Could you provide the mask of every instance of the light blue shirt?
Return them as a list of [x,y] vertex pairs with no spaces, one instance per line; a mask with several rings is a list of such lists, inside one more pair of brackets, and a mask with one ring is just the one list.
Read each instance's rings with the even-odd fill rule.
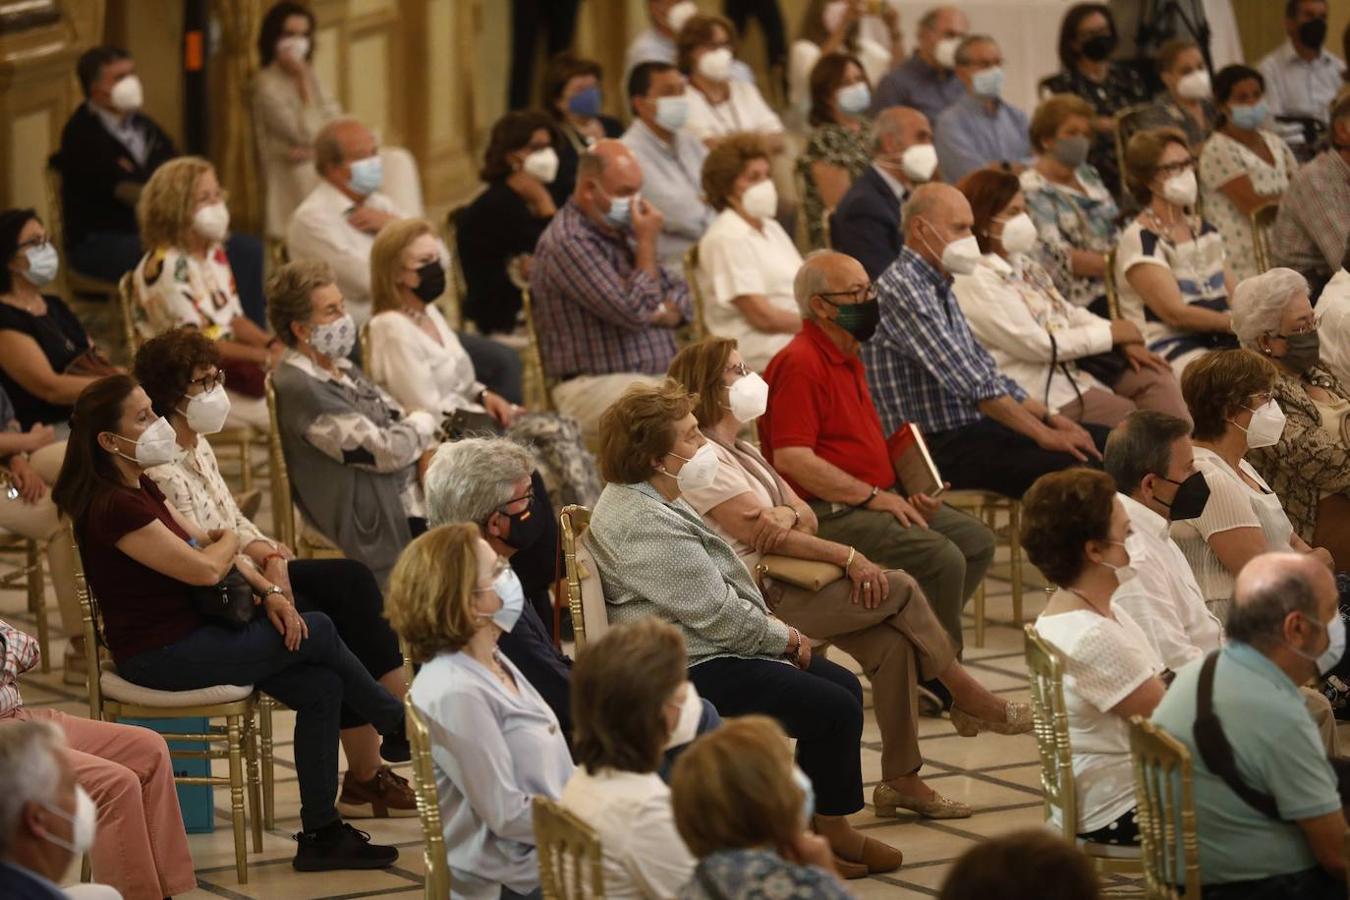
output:
[[539,882],[532,817],[532,796],[541,794],[558,800],[574,769],[567,743],[554,714],[531,684],[502,653],[496,659],[513,678],[520,694],[512,694],[492,672],[464,652],[442,653],[422,667],[411,687],[412,700],[427,720],[454,898],[497,900],[503,885],[522,895],[538,888]]
[[1028,135],[1028,118],[1024,112],[1000,100],[991,114],[981,99],[968,94],[940,114],[935,125],[935,143],[942,179],[952,185],[970,172],[994,162],[1030,162],[1032,153]]
[[1151,719],[1190,749],[1193,763],[1195,808],[1202,884],[1253,880],[1310,869],[1319,865],[1296,821],[1325,815],[1341,808],[1336,779],[1317,729],[1294,682],[1268,658],[1250,645],[1233,642],[1221,649],[1214,680],[1213,708],[1232,747],[1238,770],[1246,785],[1273,796],[1283,821],[1273,821],[1240,799],[1200,758],[1193,734],[1201,659],[1181,669]]
[[640,165],[643,176],[642,196],[653,204],[665,217],[657,248],[660,263],[682,278],[683,254],[703,236],[716,213],[702,198],[701,173],[708,151],[702,141],[685,131],[674,131],[668,144],[640,119],[635,119],[621,140],[633,153]]

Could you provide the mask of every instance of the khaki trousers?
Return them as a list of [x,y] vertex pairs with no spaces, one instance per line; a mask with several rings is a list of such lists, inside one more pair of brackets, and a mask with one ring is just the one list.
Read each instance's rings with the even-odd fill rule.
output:
[[43,448],[31,455],[30,463],[47,484],[47,492],[32,505],[20,499],[10,499],[0,496],[0,529],[31,539],[46,542],[48,568],[57,600],[62,628],[68,636],[82,635],[82,617],[76,593],[74,551],[71,542],[64,537],[61,518],[51,499],[51,488],[55,481],[64,458],[66,443],[62,441]]
[[559,384],[552,390],[552,398],[559,414],[575,419],[580,426],[584,443],[593,453],[598,449],[599,421],[602,415],[630,386],[637,385],[657,386],[663,382],[664,377],[632,373],[620,373],[595,376],[581,375]]
[[769,580],[764,593],[775,615],[812,638],[829,640],[858,661],[871,684],[875,711],[882,740],[882,780],[890,780],[914,773],[923,765],[917,737],[918,700],[917,685],[920,680],[931,680],[948,669],[955,660],[955,648],[915,580],[903,571],[888,571],[889,596],[873,610],[851,600],[852,581],[845,577],[815,592]]

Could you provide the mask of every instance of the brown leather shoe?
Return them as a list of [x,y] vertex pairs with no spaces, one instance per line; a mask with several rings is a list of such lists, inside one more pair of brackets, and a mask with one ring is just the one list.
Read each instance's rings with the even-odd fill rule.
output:
[[883,782],[874,787],[873,802],[876,815],[880,817],[897,817],[900,809],[909,810],[929,819],[945,819],[968,818],[974,813],[968,805],[946,798],[934,791],[931,799],[923,799],[902,793]]
[[417,815],[415,794],[409,782],[397,774],[388,766],[381,766],[372,780],[362,782],[355,779],[350,771],[344,774],[341,792],[336,806],[344,818],[395,818],[412,817]]
[[[875,874],[893,871],[899,868],[903,862],[903,853],[898,849],[868,837],[864,837],[858,859],[850,859],[835,851],[834,861],[842,877],[849,879],[862,877],[867,874]],[[862,869],[861,874],[846,874],[846,868],[848,873]]]
[[869,873],[868,867],[864,863],[848,861],[836,853],[832,855],[835,868],[840,877],[850,881],[866,877]]

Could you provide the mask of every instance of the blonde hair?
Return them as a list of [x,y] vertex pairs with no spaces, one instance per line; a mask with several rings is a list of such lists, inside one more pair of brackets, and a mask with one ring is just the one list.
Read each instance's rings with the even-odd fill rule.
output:
[[400,309],[403,305],[399,295],[398,278],[403,269],[402,254],[413,241],[424,235],[435,234],[434,226],[424,219],[402,219],[388,224],[380,230],[373,244],[370,254],[370,279],[373,313]]
[[207,159],[195,156],[186,156],[170,160],[157,169],[143,188],[137,206],[137,216],[142,246],[145,251],[185,246],[194,215],[196,186],[202,175],[215,170]]
[[478,629],[471,601],[477,582],[477,541],[480,537],[478,526],[472,523],[454,523],[433,528],[418,537],[403,550],[391,574],[385,602],[385,614],[395,632],[404,640],[413,663],[424,663],[444,652],[456,652],[463,648]]

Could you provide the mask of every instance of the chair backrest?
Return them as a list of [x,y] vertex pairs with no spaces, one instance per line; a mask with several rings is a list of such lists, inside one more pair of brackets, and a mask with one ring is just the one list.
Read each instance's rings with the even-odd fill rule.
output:
[[423,834],[425,881],[424,897],[428,900],[443,900],[450,895],[451,880],[437,792],[429,729],[424,718],[412,701],[411,692],[404,696],[407,734],[411,748],[412,762],[412,779],[418,812]]
[[370,335],[370,324],[369,320],[360,326],[358,333],[358,339],[360,348],[361,366],[364,372],[371,378],[372,368],[372,351]]
[[462,327],[463,308],[467,297],[467,281],[463,270],[458,242],[458,233],[461,216],[470,204],[466,202],[452,207],[447,214],[444,223],[444,239],[450,255],[450,265],[448,279],[450,290],[442,301],[442,310],[452,327],[458,330]]
[[44,171],[47,203],[47,217],[45,228],[49,241],[65,256],[63,228],[62,189],[62,174],[57,162],[57,155],[53,154],[48,160]]
[[591,512],[585,506],[569,505],[564,507],[560,515],[564,561],[569,606],[577,651],[582,650],[588,641],[599,640],[608,629],[607,612],[597,568],[587,545],[586,536]]
[[683,266],[685,280],[690,293],[693,315],[692,327],[694,342],[703,340],[708,334],[705,317],[705,299],[699,274],[699,251],[697,242],[690,246],[684,255]]
[[274,386],[270,373],[265,380],[265,393],[269,419],[268,446],[272,500],[273,532],[278,540],[289,547],[296,548],[295,514],[288,471],[283,447]]
[[1121,317],[1119,298],[1119,291],[1115,272],[1117,253],[1114,245],[1107,254],[1104,276],[1104,281],[1109,317],[1114,320]]
[[1250,221],[1256,266],[1259,272],[1264,272],[1271,268],[1271,235],[1279,210],[1279,201],[1274,201],[1260,206],[1251,212]]
[[821,218],[822,245],[824,249],[833,249],[831,233],[832,227],[832,218],[835,211],[833,208],[827,208],[822,211]]
[[81,609],[82,619],[82,630],[86,649],[87,667],[87,688],[90,717],[97,721],[102,720],[102,702],[100,681],[98,674],[100,670],[101,648],[105,646],[103,626],[97,599],[87,581],[81,552],[71,523],[63,518],[61,532],[52,540],[69,540],[74,550],[76,596]]
[[1035,734],[1041,761],[1041,776],[1043,796],[1047,820],[1058,813],[1064,836],[1072,843],[1076,838],[1077,813],[1067,710],[1063,690],[1063,669],[1057,652],[1040,637],[1032,623],[1025,626],[1025,650]]
[[1201,892],[1197,831],[1193,793],[1193,773],[1190,753],[1184,745],[1158,726],[1135,715],[1130,721],[1130,741],[1135,780],[1136,816],[1140,837],[1146,896],[1153,900],[1179,900],[1180,896],[1199,897]]
[[521,289],[522,299],[522,308],[528,340],[523,362],[527,378],[534,378],[541,389],[541,400],[546,411],[553,410],[552,397],[553,380],[544,369],[536,322],[533,313],[531,292],[528,286]]
[[533,821],[538,857],[542,894],[545,900],[591,900],[604,897],[603,856],[601,844],[593,829],[569,811],[542,795],[533,798]]
[[140,328],[143,318],[140,314],[140,308],[136,301],[136,291],[133,270],[123,274],[117,284],[117,303],[128,354],[133,357],[143,341],[143,333]]
[[1150,115],[1157,115],[1154,104],[1144,103],[1130,106],[1120,110],[1114,115],[1115,124],[1114,135],[1118,169],[1124,179],[1125,165],[1125,153],[1130,138],[1147,125]]

